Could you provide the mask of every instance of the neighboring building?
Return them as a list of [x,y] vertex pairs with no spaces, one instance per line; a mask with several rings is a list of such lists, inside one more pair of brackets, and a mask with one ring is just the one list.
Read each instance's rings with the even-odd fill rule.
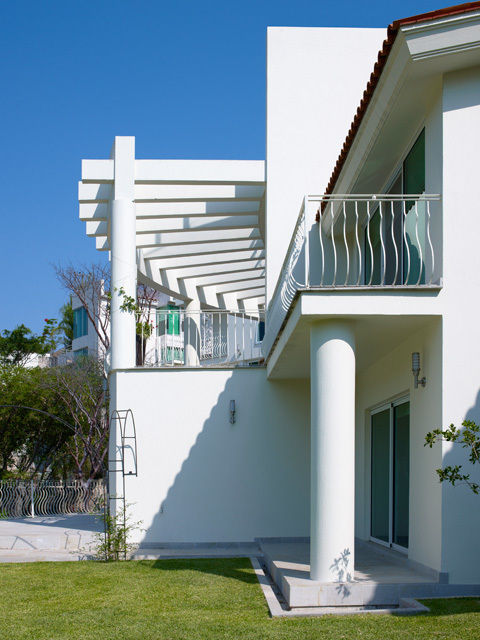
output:
[[[479,219],[475,192],[480,144],[480,2],[476,2],[394,22],[386,33],[380,29],[270,28],[267,34],[267,128],[266,161],[137,160],[132,137],[116,137],[110,159],[83,160],[79,212],[99,250],[111,252],[112,284],[135,296],[137,279],[183,302],[182,320],[173,309],[160,322],[168,354],[149,367],[135,367],[135,319],[113,300],[110,382],[111,412],[132,410],[136,426],[138,475],[126,478],[127,501],[134,504],[133,518],[146,528],[137,541],[145,545],[251,542],[257,538],[310,539],[309,551],[293,580],[288,567],[299,558],[291,548],[271,550],[270,568],[290,604],[387,604],[381,599],[428,593],[458,593],[462,584],[480,593],[479,502],[467,489],[439,483],[434,470],[443,464],[464,464],[470,472],[464,449],[446,443],[424,448],[426,432],[468,419],[480,421],[480,332],[476,310],[480,286]],[[405,573],[396,581],[385,573],[370,583],[365,548],[377,558],[388,558]],[[361,540],[356,563],[371,591],[359,590],[360,581],[345,588],[327,586],[354,578],[355,539]],[[121,436],[118,420],[112,422],[110,460],[118,459]],[[114,463],[110,466],[111,493],[122,491]],[[126,471],[135,469],[127,450]],[[221,366],[212,365],[216,348]],[[262,341],[262,359],[255,350]]]

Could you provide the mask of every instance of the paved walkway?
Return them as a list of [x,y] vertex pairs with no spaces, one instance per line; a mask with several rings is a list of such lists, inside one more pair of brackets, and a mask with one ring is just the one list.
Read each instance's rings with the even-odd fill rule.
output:
[[30,518],[9,518],[0,520],[0,562],[24,562],[46,560],[73,560],[85,558],[96,539],[97,534],[103,530],[102,520],[96,516],[87,514],[75,515],[41,516]]

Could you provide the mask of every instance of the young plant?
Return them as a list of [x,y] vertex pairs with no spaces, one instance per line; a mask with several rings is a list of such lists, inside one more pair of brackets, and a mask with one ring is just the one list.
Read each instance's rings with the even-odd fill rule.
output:
[[121,505],[115,514],[112,514],[109,508],[105,508],[101,517],[104,525],[104,532],[99,532],[96,536],[96,541],[94,558],[95,560],[107,562],[127,560],[134,549],[136,545],[129,541],[132,532],[140,528],[141,522],[132,522],[128,509],[131,505],[127,504],[123,504],[123,501],[119,500]]
[[[474,465],[480,462],[480,426],[470,420],[465,420],[462,424],[463,429],[459,429],[452,424],[445,430],[440,429],[436,429],[426,434],[424,446],[432,447],[435,442],[439,441],[456,442],[462,445],[462,447],[469,450],[469,462]],[[475,495],[480,493],[480,485],[472,481],[470,473],[465,473],[462,468],[462,465],[450,465],[443,468],[435,469],[441,483],[446,481],[454,486],[458,483],[467,485]]]

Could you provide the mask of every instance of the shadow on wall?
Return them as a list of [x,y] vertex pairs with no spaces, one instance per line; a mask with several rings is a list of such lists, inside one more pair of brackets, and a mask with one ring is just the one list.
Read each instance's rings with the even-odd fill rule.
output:
[[[168,398],[156,398],[157,406],[168,406],[169,416],[162,419],[160,431],[149,432],[156,442],[144,442],[144,447],[158,447],[158,456],[149,451],[151,463],[143,466],[148,475],[142,484],[165,496],[143,537],[140,546],[152,548],[162,543],[223,543],[248,542],[257,537],[306,536],[309,528],[309,381],[297,380],[267,382],[265,370],[233,369],[225,382],[225,372],[200,372],[195,386],[195,372],[182,379],[183,373],[169,373],[173,391]],[[208,407],[208,396],[216,399],[206,420],[202,418],[202,407]],[[236,402],[235,424],[230,423],[230,402],[233,398]],[[159,381],[165,395],[170,392]],[[221,393],[214,393],[216,384]],[[156,503],[153,495],[149,504]],[[185,393],[187,387],[193,393]]]
[[[443,503],[442,510],[444,571],[449,574],[449,582],[454,583],[463,582],[480,584],[480,548],[478,544],[478,531],[480,527],[480,495],[473,494],[469,487],[458,482],[454,487],[444,481],[443,486]],[[480,484],[480,465],[471,465],[468,460],[469,450],[458,443],[454,443],[448,451],[443,455],[442,467],[462,465],[461,473],[469,473],[472,481]],[[480,425],[480,389],[473,405],[466,413],[464,419],[473,421]],[[442,429],[448,428],[449,424],[443,424]],[[459,421],[455,426],[462,428]]]

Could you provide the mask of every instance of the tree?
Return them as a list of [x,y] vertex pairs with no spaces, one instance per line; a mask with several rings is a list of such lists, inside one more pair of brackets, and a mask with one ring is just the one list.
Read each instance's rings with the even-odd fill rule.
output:
[[72,347],[74,329],[73,328],[74,323],[73,316],[73,310],[71,298],[70,300],[61,307],[60,312],[61,316],[61,320],[59,326],[62,332],[62,340],[64,348],[68,351],[71,351]]
[[12,330],[4,330],[0,336],[0,361],[3,365],[24,366],[33,354],[44,354],[48,352],[50,345],[49,337],[44,328],[44,333],[40,336],[35,334],[27,327],[22,323]]
[[[480,462],[480,426],[470,420],[465,420],[462,424],[463,429],[460,429],[451,424],[446,430],[436,429],[426,434],[424,446],[428,446],[432,448],[434,443],[438,441],[456,442],[469,451],[469,462],[474,465]],[[471,481],[471,474],[463,471],[462,465],[450,465],[443,468],[435,469],[441,483],[446,481],[454,486],[458,483],[466,484],[474,494],[480,494],[480,484]]]
[[136,299],[127,295],[122,287],[118,291],[110,292],[110,272],[109,265],[93,264],[75,268],[71,265],[64,267],[57,265],[55,271],[58,279],[62,286],[72,295],[77,297],[86,310],[88,319],[96,332],[105,354],[109,347],[110,341],[110,303],[112,294],[122,296],[122,309],[135,314],[136,321],[137,365],[144,364],[146,342],[152,331],[152,326],[150,320],[151,311],[158,302],[160,294],[154,289],[143,284],[137,285]]
[[65,450],[71,458],[74,473],[77,479],[88,484],[91,480],[102,476],[105,463],[105,458],[108,446],[109,426],[108,415],[106,409],[106,387],[104,383],[103,368],[100,362],[94,358],[88,356],[84,356],[67,365],[49,368],[42,382],[42,389],[53,394],[57,402],[68,417],[68,421],[72,427],[71,437],[65,442]]
[[46,473],[65,477],[71,474],[70,465],[64,446],[73,433],[64,423],[68,417],[63,406],[57,400],[54,393],[45,389],[42,384],[49,370],[36,367],[28,369],[10,364],[6,366],[0,366],[0,403],[7,406],[0,406],[0,478],[12,475],[27,477],[39,474],[42,478]]
[[[109,265],[93,264],[76,268],[71,265],[64,267],[58,265],[54,267],[57,278],[66,291],[71,295],[75,295],[86,310],[87,317],[98,336],[100,342],[106,354],[110,343],[110,307],[109,303],[110,289],[110,270]],[[73,323],[73,311],[72,313],[72,325]]]

